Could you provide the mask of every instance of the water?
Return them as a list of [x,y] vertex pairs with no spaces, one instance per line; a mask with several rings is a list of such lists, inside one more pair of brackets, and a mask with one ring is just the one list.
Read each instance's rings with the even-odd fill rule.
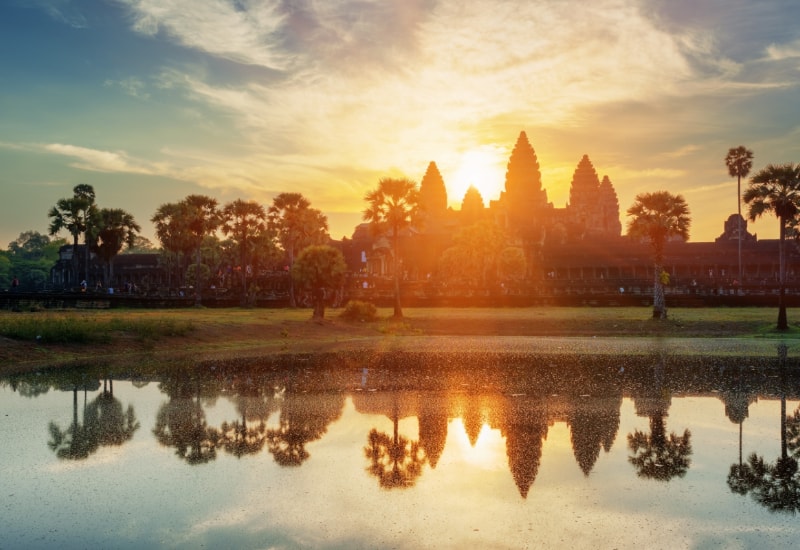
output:
[[[795,360],[758,360],[705,357],[677,358],[662,354],[644,357],[526,356],[444,357],[433,354],[394,354],[381,359],[305,357],[284,364],[277,360],[156,366],[122,373],[98,364],[71,371],[30,373],[0,380],[0,434],[5,448],[0,466],[0,548],[555,548],[569,546],[580,548],[789,548],[800,538],[800,475],[788,459],[797,448],[800,371]],[[754,475],[748,461],[753,453],[767,465],[763,476]],[[790,436],[782,443],[781,428]]]

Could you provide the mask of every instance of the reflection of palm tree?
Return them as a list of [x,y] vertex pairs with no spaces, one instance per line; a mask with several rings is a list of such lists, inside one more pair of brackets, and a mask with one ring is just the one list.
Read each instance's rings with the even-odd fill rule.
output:
[[366,458],[371,462],[367,470],[372,475],[378,478],[380,487],[388,489],[397,488],[405,488],[413,486],[422,472],[422,467],[427,460],[424,450],[417,441],[412,441],[403,436],[399,435],[399,410],[396,395],[393,410],[393,436],[373,429],[368,433],[368,443],[364,450]]
[[638,430],[628,435],[628,445],[633,454],[628,460],[636,470],[639,477],[668,481],[675,477],[683,477],[689,469],[692,450],[690,441],[691,433],[687,428],[681,436],[673,432],[666,434],[665,419],[671,400],[668,389],[664,381],[665,372],[663,352],[655,369],[653,382],[647,395],[634,399],[638,416],[648,416],[650,420],[650,434]]
[[664,419],[665,414],[657,414],[650,417],[650,435],[638,430],[628,436],[629,449],[635,454],[629,457],[629,461],[635,468],[639,477],[649,478],[667,482],[674,477],[683,477],[688,470],[690,463],[689,457],[692,452],[690,440],[691,433],[687,428],[681,437],[674,432],[666,434]]
[[199,402],[191,398],[174,398],[161,406],[157,414],[156,422],[153,432],[161,445],[176,448],[175,454],[190,464],[195,465],[209,462],[216,458],[216,450],[219,437],[218,431],[207,425],[204,412]]
[[92,405],[96,406],[98,410],[98,422],[99,430],[98,437],[100,445],[108,446],[113,445],[120,445],[131,439],[140,425],[135,416],[133,406],[129,405],[125,412],[120,401],[114,397],[113,393],[104,391],[95,400]]
[[743,438],[743,422],[749,417],[749,405],[756,400],[755,394],[745,388],[743,384],[741,367],[737,372],[737,378],[734,388],[722,392],[721,396],[725,406],[725,412],[727,419],[739,425],[739,467],[743,464],[742,452]]
[[[64,389],[73,393],[73,417],[71,425],[65,430],[61,430],[55,422],[50,422],[49,427],[51,438],[48,445],[60,459],[71,459],[78,460],[86,458],[97,450],[99,446],[99,431],[98,410],[97,406],[89,406],[86,402],[86,391],[99,389],[99,382],[95,380],[76,380],[67,384]],[[83,422],[79,422],[78,413],[78,392],[81,388],[84,392]]]
[[62,431],[55,422],[50,422],[49,427],[51,439],[47,444],[56,454],[59,459],[69,459],[80,460],[86,458],[97,450],[99,446],[98,435],[98,428],[97,407],[83,406],[83,423],[78,422],[78,389],[76,385],[73,390],[73,422],[67,429]]
[[[778,350],[780,359],[781,383],[781,454],[774,464],[767,463],[754,452],[745,464],[732,464],[727,481],[731,491],[744,495],[750,492],[755,500],[771,511],[800,512],[800,476],[798,476],[798,463],[795,457],[798,453],[798,432],[800,432],[800,406],[790,418],[786,414],[786,346],[782,344]],[[791,449],[793,457],[789,455]]]
[[230,423],[224,421],[220,428],[220,445],[227,452],[239,458],[245,455],[258,453],[263,447],[266,441],[266,420],[273,409],[273,402],[271,398],[266,399],[256,387],[256,395],[241,395],[236,398],[237,408],[242,417]]
[[339,418],[344,404],[344,397],[340,394],[328,394],[315,396],[288,394],[281,409],[278,429],[269,429],[266,434],[269,452],[273,454],[276,462],[282,466],[299,466],[311,456],[306,449],[306,444],[322,437],[326,432],[329,424]]

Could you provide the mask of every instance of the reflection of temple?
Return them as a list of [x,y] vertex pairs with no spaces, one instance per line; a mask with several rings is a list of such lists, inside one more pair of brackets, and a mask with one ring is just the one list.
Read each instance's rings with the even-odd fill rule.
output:
[[586,476],[590,473],[602,450],[609,452],[617,434],[622,396],[608,397],[568,396],[520,396],[456,393],[433,396],[426,392],[384,392],[380,393],[358,393],[352,397],[357,411],[362,413],[382,414],[390,418],[397,413],[399,419],[416,417],[419,425],[419,445],[424,450],[431,468],[435,468],[444,449],[449,422],[460,417],[470,445],[475,446],[482,427],[499,430],[506,441],[506,451],[509,469],[522,497],[526,497],[538,474],[544,444],[550,426],[556,423],[565,423],[570,427],[573,450],[578,466]]

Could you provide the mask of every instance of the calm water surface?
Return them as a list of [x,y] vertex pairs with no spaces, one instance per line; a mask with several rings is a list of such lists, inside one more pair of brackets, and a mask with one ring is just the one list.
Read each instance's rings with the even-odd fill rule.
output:
[[800,445],[800,375],[796,359],[751,362],[745,359],[697,358],[687,361],[661,356],[596,360],[585,356],[458,358],[420,355],[369,361],[298,358],[284,364],[273,361],[195,365],[119,373],[99,365],[66,372],[40,372],[0,379],[0,435],[5,446],[0,467],[0,548],[559,548],[791,548],[800,540],[800,475],[792,457]]

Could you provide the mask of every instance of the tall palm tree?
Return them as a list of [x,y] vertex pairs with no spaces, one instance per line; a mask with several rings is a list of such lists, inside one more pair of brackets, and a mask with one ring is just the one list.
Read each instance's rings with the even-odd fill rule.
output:
[[399,270],[400,265],[399,252],[399,235],[402,230],[411,226],[417,219],[419,215],[419,193],[416,183],[406,178],[384,178],[379,181],[376,189],[366,194],[365,200],[369,205],[363,214],[363,219],[369,223],[374,234],[390,234],[392,241],[393,267],[394,277],[394,318],[403,318],[400,299]]
[[104,263],[104,285],[108,287],[113,277],[113,260],[126,245],[130,248],[134,245],[134,239],[141,228],[135,221],[132,215],[123,209],[109,209],[103,208],[96,212],[87,234],[88,245]]
[[220,216],[216,199],[202,195],[188,195],[180,204],[182,208],[181,214],[184,218],[185,224],[194,247],[196,256],[195,265],[195,305],[199,306],[201,302],[202,281],[200,276],[201,254],[202,247],[205,237],[214,233],[220,224]]
[[728,168],[730,176],[737,178],[737,197],[738,217],[737,221],[738,225],[738,254],[739,276],[739,283],[743,285],[742,252],[742,226],[741,203],[741,179],[747,177],[752,167],[753,152],[744,146],[738,146],[729,150],[725,158],[725,163]]
[[[84,242],[87,246],[87,236],[94,208],[95,193],[92,186],[87,184],[80,184],[73,187],[73,197],[59,199],[54,207],[49,210],[48,217],[50,218],[49,231],[50,236],[55,235],[63,230],[67,230],[73,238],[72,270],[74,279],[73,283],[77,282],[80,277],[78,266],[78,244],[80,235],[84,235]],[[84,264],[84,278],[88,277],[88,245],[87,247]]]
[[[185,268],[181,268],[182,263],[194,247],[188,238],[188,231],[181,226],[183,220],[181,216],[182,208],[179,203],[167,203],[159,206],[151,220],[155,227],[156,236],[160,242],[165,253],[167,264],[168,286],[171,287],[172,267],[172,254],[177,260],[179,271],[185,273]],[[179,276],[179,285],[184,277]]]
[[221,229],[224,235],[230,235],[238,248],[241,271],[242,296],[243,300],[247,301],[247,267],[249,263],[248,255],[255,239],[267,230],[266,211],[262,206],[254,201],[245,201],[238,199],[225,205],[221,213],[222,222]]
[[[309,200],[299,193],[281,193],[274,198],[268,212],[269,227],[277,233],[278,239],[287,257],[289,272],[292,269],[296,255],[306,246],[322,244],[327,244],[328,238],[328,228],[327,219],[319,210],[311,208]],[[290,277],[289,295],[291,307],[296,307],[296,301],[293,282]]]
[[787,163],[780,165],[774,165],[770,164],[754,175],[743,195],[744,202],[749,205],[748,216],[750,220],[754,221],[766,213],[773,213],[779,220],[779,308],[777,330],[788,330],[788,325],[785,301],[785,240],[787,224],[795,219],[800,209],[800,166],[793,163]]
[[688,239],[691,220],[688,206],[684,198],[680,195],[673,195],[665,190],[651,193],[643,193],[636,196],[634,204],[627,210],[627,215],[632,217],[628,224],[627,231],[628,235],[634,238],[649,241],[653,249],[654,255],[654,285],[653,318],[665,319],[667,315],[664,293],[664,284],[663,259],[665,243],[669,238],[678,237],[684,240]]

